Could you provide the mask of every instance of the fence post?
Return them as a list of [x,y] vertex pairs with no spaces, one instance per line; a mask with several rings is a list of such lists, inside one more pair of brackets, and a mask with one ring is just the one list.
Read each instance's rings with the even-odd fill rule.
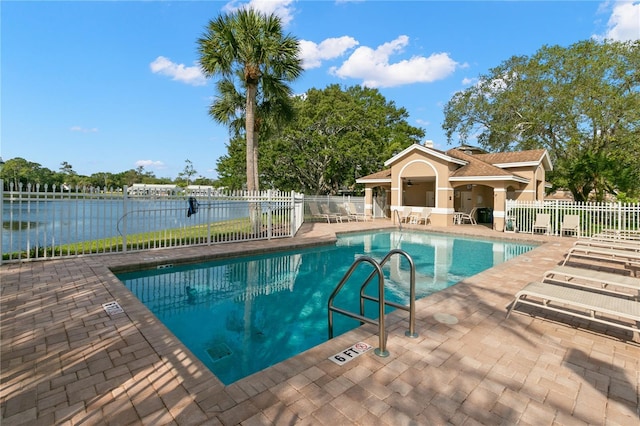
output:
[[617,204],[618,212],[618,223],[617,230],[618,232],[622,230],[622,222],[623,218],[622,211],[622,205],[619,201]]
[[272,236],[272,215],[273,211],[272,204],[272,190],[268,188],[267,193],[267,203],[268,207],[267,216],[267,239],[271,240]]
[[211,230],[212,224],[211,226],[212,220],[211,216],[212,214],[212,190],[211,188],[207,188],[206,198],[207,210],[206,208],[207,214],[207,245],[211,245],[212,241],[212,228]]
[[127,251],[127,215],[128,193],[128,186],[124,184],[123,189],[123,205],[122,228],[122,236],[123,246],[122,251],[125,252]]
[[[1,178],[0,181],[0,215],[2,215],[4,210],[3,206],[4,198],[4,182]],[[3,229],[0,229],[0,265],[2,265],[4,251],[3,250],[3,241],[2,234]]]
[[295,235],[296,227],[297,227],[296,214],[296,192],[291,190],[290,195],[290,217],[289,236],[292,237]]

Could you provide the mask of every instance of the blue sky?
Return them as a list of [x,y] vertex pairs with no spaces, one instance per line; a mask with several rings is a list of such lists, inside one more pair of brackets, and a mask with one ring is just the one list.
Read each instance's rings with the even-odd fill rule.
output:
[[0,1],[1,31],[0,154],[5,161],[19,156],[56,171],[65,160],[82,175],[105,171],[117,173],[141,166],[159,177],[175,178],[185,167],[185,160],[191,160],[199,175],[214,179],[216,160],[227,152],[228,130],[206,115],[215,92],[214,81],[205,79],[198,68],[197,42],[209,20],[246,4],[281,17],[288,32],[300,39],[305,72],[292,86],[296,94],[331,84],[376,86],[387,99],[408,110],[410,124],[423,128],[438,149],[449,149],[442,127],[443,107],[455,92],[473,85],[481,75],[514,55],[531,55],[545,44],[567,46],[593,37],[627,40],[640,38],[640,1],[300,1],[286,0],[218,2],[214,1]]

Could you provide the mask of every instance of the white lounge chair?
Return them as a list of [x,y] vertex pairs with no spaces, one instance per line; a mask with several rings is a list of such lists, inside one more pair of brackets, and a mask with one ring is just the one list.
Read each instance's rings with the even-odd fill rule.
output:
[[639,242],[624,240],[602,240],[582,239],[578,239],[574,244],[574,246],[586,246],[606,248],[618,250],[627,250],[636,251],[640,252],[640,240]]
[[[619,297],[548,283],[531,282],[515,295],[515,299],[508,308],[506,317],[508,318],[515,307],[519,304],[524,304],[576,317],[639,333],[640,315],[640,302]],[[623,322],[617,319],[631,320],[631,323]]]
[[415,215],[415,213],[412,219],[412,223],[418,224],[422,221],[426,227],[427,224],[432,210],[431,208],[423,208],[420,213],[421,214]]
[[[549,282],[564,283],[580,287],[594,289],[594,286],[600,286],[599,290],[617,295],[622,295],[638,298],[638,291],[640,291],[640,278],[631,277],[615,273],[604,272],[589,268],[582,268],[566,266],[558,266],[543,273],[543,282]],[[625,289],[632,290],[635,294],[623,293],[609,287],[617,287]]]
[[611,234],[596,233],[587,239],[594,241],[614,242],[633,243],[640,244],[640,239],[628,238],[621,238]]
[[347,210],[349,216],[357,221],[366,221],[370,218],[369,217],[366,213],[358,213],[357,209],[354,203],[349,201],[346,205]]
[[616,263],[621,263],[635,270],[640,270],[640,252],[629,250],[618,250],[607,248],[577,245],[579,246],[572,246],[568,251],[562,266],[565,266],[567,262],[576,258],[582,258],[592,260],[606,261]]
[[579,238],[580,236],[580,215],[564,215],[562,221],[560,231],[560,235],[561,237],[565,235],[565,233],[570,233],[575,236]]
[[457,212],[456,214],[457,216],[457,220],[459,224],[464,224],[467,220],[470,224],[474,225],[478,225],[475,217],[477,212],[477,207],[473,207],[469,213],[461,212]]
[[312,217],[317,218],[321,218],[327,220],[328,223],[330,223],[330,219],[329,215],[326,214],[321,212],[320,211],[316,203],[314,202],[309,202],[308,206],[311,213]]
[[608,238],[622,240],[627,240],[640,241],[640,230],[624,230],[608,229],[604,229],[599,233],[591,237],[594,238]]
[[537,213],[535,219],[535,221],[532,227],[532,233],[536,234],[536,231],[543,231],[545,235],[550,235],[551,231],[551,215],[544,213]]
[[337,213],[330,210],[329,206],[323,204],[320,207],[322,214],[326,215],[328,222],[330,223],[332,219],[336,221],[337,222],[342,222],[345,217],[342,213]]
[[410,207],[404,207],[401,213],[400,214],[400,222],[402,223],[406,223],[410,220],[413,208],[409,206]]

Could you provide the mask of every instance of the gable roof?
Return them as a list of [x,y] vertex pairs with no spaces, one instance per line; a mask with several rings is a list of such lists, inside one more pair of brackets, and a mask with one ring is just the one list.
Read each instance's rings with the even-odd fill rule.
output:
[[465,165],[452,172],[449,178],[450,181],[468,181],[481,179],[484,180],[513,180],[519,182],[526,183],[530,180],[523,177],[505,170],[479,158],[482,154],[469,155],[456,148],[447,151],[447,154],[465,162]]
[[391,169],[386,169],[379,171],[369,175],[361,177],[356,179],[356,183],[391,183]]
[[[509,180],[528,184],[529,179],[509,170],[520,167],[535,167],[542,165],[546,171],[552,170],[552,165],[547,151],[543,149],[513,152],[491,153],[475,153],[471,155],[466,153],[464,147],[454,148],[445,152],[418,144],[413,144],[383,163],[387,168],[407,155],[416,151],[461,166],[450,174],[449,181],[496,180]],[[389,168],[357,179],[355,183],[391,183],[391,169]]]
[[420,144],[414,143],[399,153],[395,155],[384,163],[385,166],[389,166],[412,152],[417,151],[442,159],[448,162],[452,162],[462,165],[466,164],[464,162],[457,159],[448,155],[444,152],[430,147],[426,147]]
[[512,152],[477,154],[473,156],[497,167],[504,168],[535,166],[542,164],[546,171],[549,171],[553,169],[550,158],[547,151],[544,149],[539,149],[535,150],[531,150]]

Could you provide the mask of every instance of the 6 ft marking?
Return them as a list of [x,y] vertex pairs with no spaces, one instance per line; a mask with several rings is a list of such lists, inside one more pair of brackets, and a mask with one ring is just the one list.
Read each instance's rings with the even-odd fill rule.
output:
[[342,365],[349,361],[370,350],[373,347],[363,342],[360,342],[328,358],[337,364]]

